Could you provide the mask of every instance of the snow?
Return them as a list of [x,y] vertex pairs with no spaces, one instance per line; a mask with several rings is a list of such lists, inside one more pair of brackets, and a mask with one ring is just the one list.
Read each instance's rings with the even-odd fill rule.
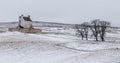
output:
[[116,49],[108,49],[106,50],[102,50],[91,53],[84,54],[80,56],[75,56],[68,59],[64,59],[66,60],[62,63],[75,63],[73,62],[78,63],[119,63],[120,62],[119,57],[120,59],[120,52],[119,54],[120,50]]
[[116,48],[120,48],[120,44],[108,43],[92,43],[94,42],[88,43],[80,43],[76,42],[78,43],[69,43],[65,45],[66,47],[73,48],[80,50],[87,50],[91,51],[103,49]]
[[[31,34],[27,33],[13,32],[8,32],[0,33],[0,63],[120,63],[120,44],[119,37],[120,39],[120,34],[107,33],[107,41],[105,42],[100,42],[102,41],[97,42],[91,39],[87,40],[89,41],[83,40],[82,40],[74,35],[75,31],[72,29],[66,29],[58,28],[60,29],[54,28],[52,29],[48,28],[44,28],[44,31],[50,32],[54,32],[51,34]],[[61,34],[56,34],[56,32],[59,33]],[[55,35],[54,33],[55,31]]]

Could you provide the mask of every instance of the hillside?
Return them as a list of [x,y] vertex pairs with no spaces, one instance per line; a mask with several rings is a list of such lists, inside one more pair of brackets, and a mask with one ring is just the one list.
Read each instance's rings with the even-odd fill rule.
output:
[[[45,22],[37,21],[33,21],[33,26],[36,27],[71,27],[75,25],[73,24],[67,24],[61,23],[49,22]],[[8,27],[6,28],[11,27],[17,27],[18,23],[19,22],[0,22],[0,27]]]
[[[76,31],[74,28],[68,27],[70,26],[74,26],[71,24],[53,23],[45,22],[34,22],[35,27],[38,28],[42,29],[43,32],[46,32],[46,34],[41,34],[39,33],[35,34],[16,32],[11,32],[7,31],[8,27],[13,27],[17,26],[17,22],[13,22],[11,23],[0,23],[1,24],[0,31],[0,62],[3,63],[120,63],[120,59],[119,61],[120,55],[120,29],[110,29],[111,31],[106,33],[106,41],[104,42],[98,41],[98,42],[94,40],[94,37],[91,37],[89,34],[89,39],[88,41],[84,40],[81,40],[81,38],[76,36]],[[7,62],[6,60],[7,58]],[[5,32],[2,32],[3,31]]]
[[[120,62],[119,57],[120,59],[120,44],[119,39],[116,39],[116,37],[119,38],[118,35],[120,35],[120,34],[114,34],[113,33],[114,37],[112,37],[108,35],[110,40],[111,38],[113,39],[109,41],[102,43],[104,42],[96,42],[93,40],[86,41],[82,40],[79,38],[78,37],[67,34],[68,35],[60,34],[28,34],[17,32],[7,32],[3,33],[0,33],[0,62],[3,63],[118,63]],[[7,62],[6,60],[7,58]]]

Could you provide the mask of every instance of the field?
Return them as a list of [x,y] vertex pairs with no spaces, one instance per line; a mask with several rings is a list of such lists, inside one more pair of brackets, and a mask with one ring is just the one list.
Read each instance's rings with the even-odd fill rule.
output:
[[63,28],[43,27],[40,29],[43,29],[43,32],[47,32],[47,34],[31,34],[27,33],[13,32],[8,32],[8,31],[0,33],[0,63],[120,63],[120,36],[119,31],[115,31],[113,34],[113,32],[109,33],[106,34],[106,42],[102,42],[100,41],[96,42],[93,37],[88,40],[89,41],[83,40],[80,39],[82,38],[75,36],[75,30],[70,28],[65,29]]

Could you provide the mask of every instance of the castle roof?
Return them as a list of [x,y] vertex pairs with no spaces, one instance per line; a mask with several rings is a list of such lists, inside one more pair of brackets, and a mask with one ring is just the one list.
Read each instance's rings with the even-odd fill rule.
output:
[[22,18],[26,21],[32,21],[30,17],[24,17]]

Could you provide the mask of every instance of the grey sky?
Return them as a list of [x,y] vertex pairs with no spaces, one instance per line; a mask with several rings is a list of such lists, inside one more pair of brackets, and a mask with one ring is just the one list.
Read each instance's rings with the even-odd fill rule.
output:
[[18,16],[22,14],[27,15],[31,15],[32,19],[34,20],[41,21],[54,22],[71,23],[80,23],[86,21],[90,21],[94,19],[100,19],[109,21],[113,24],[112,25],[118,26],[116,25],[120,26],[119,24],[120,18],[120,7],[119,9],[120,4],[120,0],[0,0],[0,21],[16,21],[18,20]]

